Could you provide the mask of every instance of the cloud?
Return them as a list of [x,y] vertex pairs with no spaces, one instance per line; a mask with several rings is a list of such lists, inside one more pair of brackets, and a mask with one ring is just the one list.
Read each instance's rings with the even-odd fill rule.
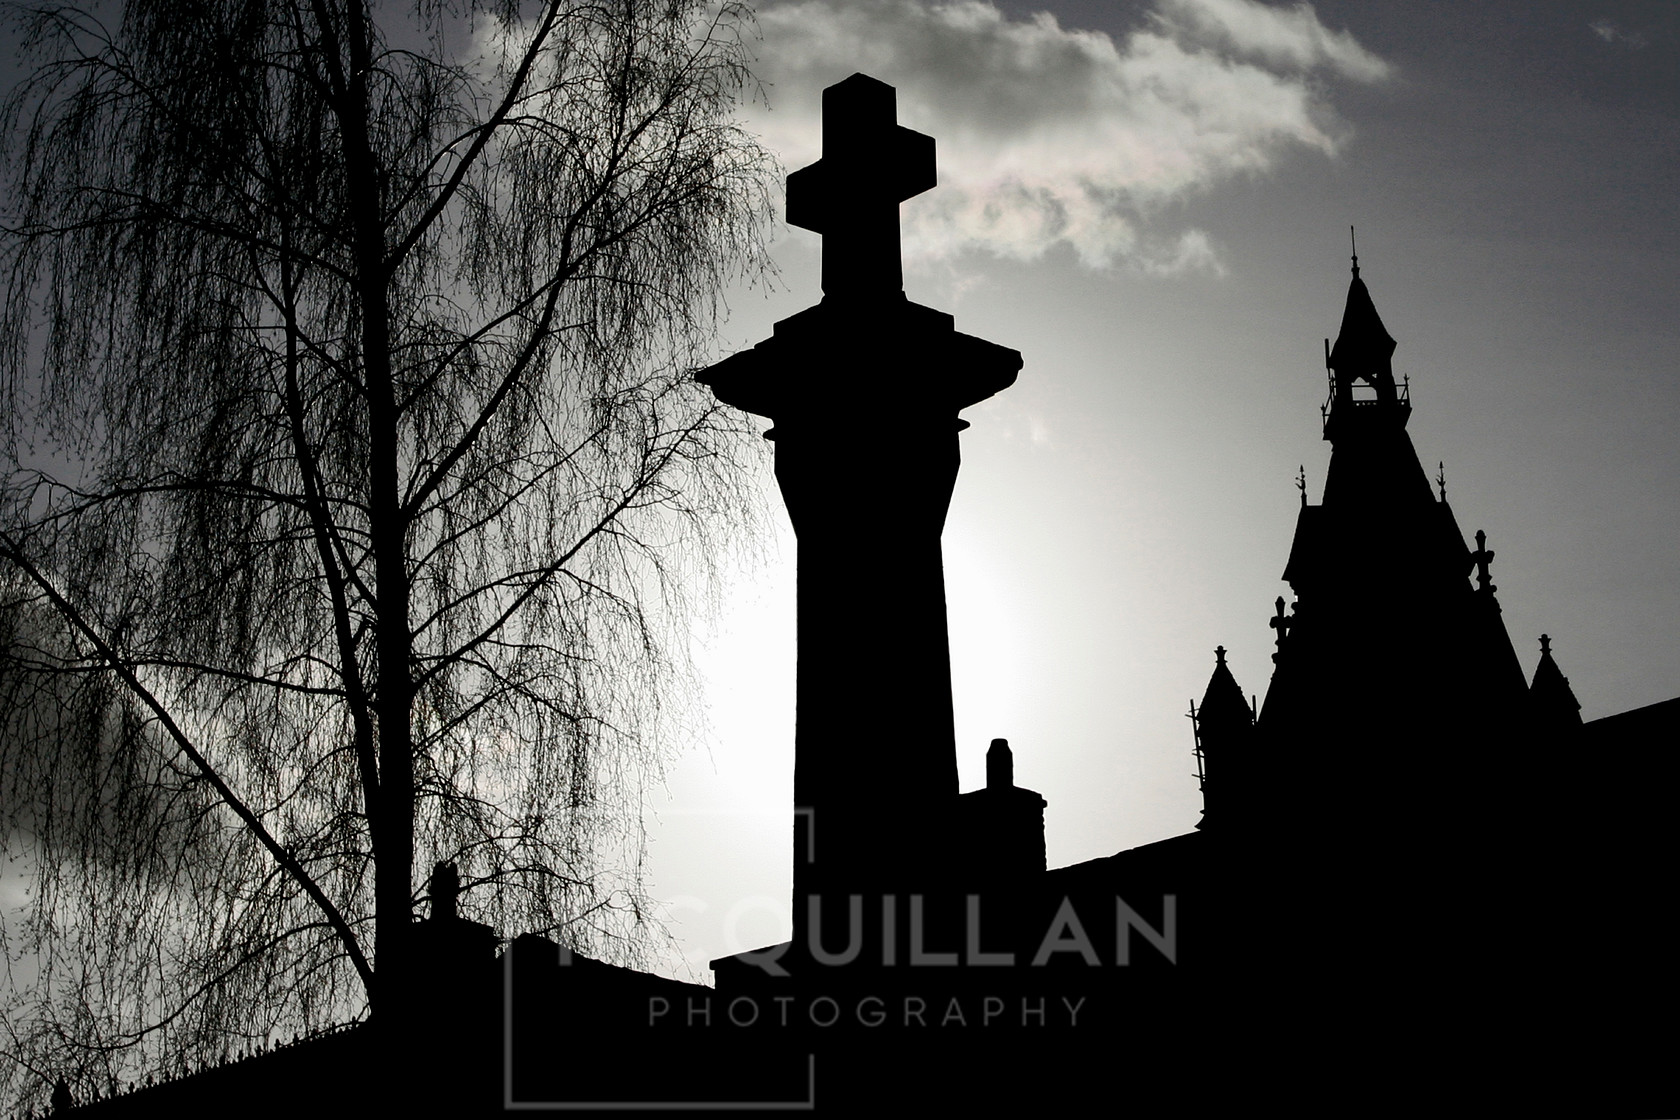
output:
[[1294,151],[1335,155],[1349,132],[1324,100],[1324,77],[1375,83],[1391,70],[1345,32],[1325,28],[1308,5],[1277,9],[1251,0],[1159,0],[1137,28],[1122,37],[1064,28],[1049,13],[1014,21],[989,3],[918,0],[792,0],[760,9],[760,75],[766,82],[772,108],[755,110],[750,122],[794,169],[820,156],[820,90],[859,70],[898,87],[900,122],[937,138],[941,187],[905,204],[906,261],[940,260],[975,250],[1017,260],[1035,259],[1066,243],[1091,268],[1125,263],[1159,273],[1222,269],[1212,240],[1203,230],[1159,231],[1157,219],[1165,204],[1236,177],[1263,173]]
[[1589,29],[1605,43],[1624,46],[1630,49],[1638,49],[1647,45],[1647,41],[1641,33],[1625,31],[1609,19],[1601,19],[1588,24]]
[[1368,83],[1383,80],[1392,74],[1390,65],[1364,49],[1349,32],[1325,29],[1309,4],[1301,3],[1289,9],[1271,7],[1248,0],[1162,0],[1157,20],[1239,57],[1255,58],[1280,68],[1304,71],[1325,67],[1347,78]]

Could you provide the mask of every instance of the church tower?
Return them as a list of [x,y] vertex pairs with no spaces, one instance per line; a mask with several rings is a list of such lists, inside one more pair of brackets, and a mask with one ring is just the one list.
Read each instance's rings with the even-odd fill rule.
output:
[[[1257,721],[1236,834],[1209,829],[1221,846],[1226,902],[1249,914],[1286,909],[1291,918],[1238,944],[1233,967],[1259,987],[1257,1007],[1290,999],[1321,1021],[1362,1023],[1335,1059],[1349,1068],[1392,1062],[1415,1046],[1414,1023],[1452,1001],[1476,1007],[1513,1007],[1528,956],[1511,952],[1523,936],[1511,920],[1533,888],[1537,764],[1528,685],[1502,621],[1485,533],[1469,547],[1440,482],[1433,488],[1407,432],[1412,406],[1409,383],[1394,376],[1395,341],[1381,317],[1355,257],[1338,337],[1326,346],[1328,389],[1322,432],[1332,449],[1320,502],[1302,501],[1284,577],[1294,591],[1293,607],[1280,599],[1272,625],[1279,637],[1274,671]],[[1450,1049],[1465,1053],[1474,1027],[1436,1022],[1439,1032],[1464,1031]]]
[[1494,555],[1479,531],[1475,553],[1466,544],[1444,492],[1433,489],[1406,430],[1412,409],[1408,382],[1395,380],[1392,361],[1396,346],[1377,310],[1355,257],[1340,331],[1333,346],[1326,342],[1329,396],[1323,410],[1323,435],[1333,448],[1320,504],[1303,502],[1284,576],[1295,593],[1292,613],[1279,602],[1277,665],[1257,724],[1265,778],[1263,809],[1282,832],[1336,827],[1378,859],[1453,841],[1488,825],[1499,810],[1495,775],[1511,766],[1509,748],[1527,715],[1527,684],[1501,618],[1489,567]]

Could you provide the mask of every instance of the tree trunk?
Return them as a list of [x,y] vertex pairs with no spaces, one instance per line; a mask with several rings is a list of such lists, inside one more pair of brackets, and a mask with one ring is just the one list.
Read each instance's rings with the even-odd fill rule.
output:
[[392,372],[385,229],[381,211],[383,170],[373,157],[368,135],[370,43],[366,14],[360,2],[352,2],[348,33],[351,70],[343,119],[352,218],[369,424],[369,488],[370,538],[377,584],[376,621],[379,788],[370,827],[375,869],[375,991],[369,994],[374,1014],[408,1019],[407,994],[412,991],[408,945],[411,919],[414,816],[410,592],[406,553],[407,521],[400,485],[399,418]]

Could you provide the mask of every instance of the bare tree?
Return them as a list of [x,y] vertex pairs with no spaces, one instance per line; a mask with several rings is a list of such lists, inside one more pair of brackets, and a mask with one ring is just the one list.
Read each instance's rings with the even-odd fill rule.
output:
[[769,160],[729,115],[746,82],[742,8],[687,0],[411,5],[376,12],[363,0],[129,1],[112,22],[56,5],[26,13],[23,40],[38,65],[10,99],[0,363],[9,462],[0,515],[0,593],[4,593],[0,830],[32,887],[28,907],[4,929],[8,950],[40,971],[13,979],[8,1025],[13,1088],[48,1073],[104,1078],[127,1063],[173,1064],[222,1052],[233,1030],[251,1039],[392,1006],[409,983],[408,931],[423,900],[415,860],[459,860],[475,915],[621,957],[638,943],[640,784],[658,762],[653,727],[686,563],[705,560],[709,531],[742,513],[739,428],[687,375],[732,275],[761,267]]

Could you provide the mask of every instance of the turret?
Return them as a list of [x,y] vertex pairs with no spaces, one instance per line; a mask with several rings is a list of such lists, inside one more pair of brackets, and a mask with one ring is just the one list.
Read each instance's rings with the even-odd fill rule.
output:
[[[1227,665],[1225,648],[1221,645],[1215,649],[1216,664],[1199,706],[1193,705],[1191,712],[1195,734],[1198,779],[1202,789],[1205,817],[1208,804],[1217,805],[1216,816],[1223,821],[1230,812],[1242,813],[1243,802],[1247,800],[1247,774],[1253,758],[1254,711]],[[1206,827],[1206,819],[1196,827]],[[1210,800],[1209,785],[1214,791]]]
[[1542,634],[1540,638],[1541,655],[1529,689],[1530,706],[1534,716],[1536,731],[1543,736],[1571,736],[1584,725],[1580,715],[1581,705],[1572,690],[1568,680],[1562,673],[1552,656],[1550,635]]

